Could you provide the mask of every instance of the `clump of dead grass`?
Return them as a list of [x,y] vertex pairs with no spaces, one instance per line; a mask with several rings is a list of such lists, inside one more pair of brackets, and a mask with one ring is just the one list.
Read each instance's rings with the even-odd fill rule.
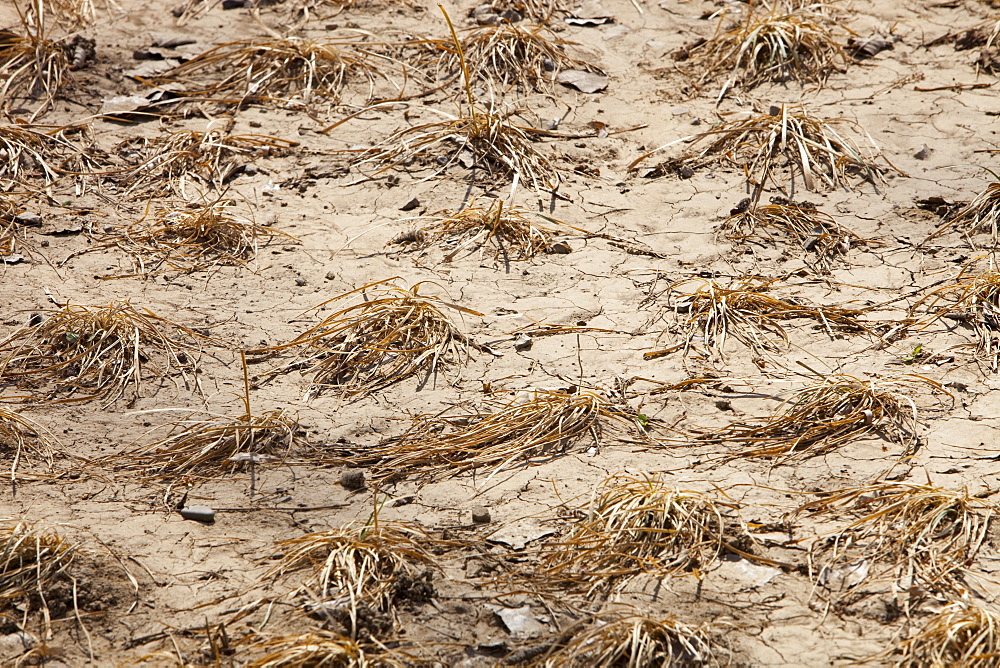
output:
[[[672,158],[656,167],[648,176],[656,176],[672,172],[690,175],[693,170],[712,163],[724,162],[732,164],[744,172],[754,201],[758,201],[769,181],[774,181],[780,158],[785,158],[781,165],[789,174],[789,197],[794,196],[796,178],[800,178],[808,191],[842,188],[851,189],[854,178],[859,178],[875,186],[888,168],[896,171],[880,153],[871,137],[856,122],[842,118],[819,118],[811,115],[803,107],[783,105],[771,108],[767,113],[754,113],[743,119],[725,122],[705,132],[674,141],[641,156],[629,166],[630,170],[654,153],[681,142],[697,143],[708,140],[708,144],[698,152],[688,151],[678,158]],[[871,148],[862,151],[854,137],[864,137]],[[885,162],[885,167],[876,163],[880,159]]]
[[[393,243],[413,243],[415,248],[426,248],[436,244],[448,245],[449,250],[444,261],[450,261],[460,252],[467,249],[471,252],[489,246],[494,246],[494,260],[524,261],[552,248],[558,228],[582,232],[555,219],[520,207],[505,207],[502,200],[492,198],[486,206],[479,205],[474,201],[459,212],[442,211],[427,217],[431,222],[393,240]],[[533,222],[531,218],[541,219],[549,225]]]
[[833,328],[851,331],[865,331],[860,319],[863,312],[856,310],[814,305],[798,300],[784,300],[768,293],[774,282],[742,279],[723,285],[712,279],[684,279],[668,286],[666,310],[674,312],[678,318],[682,339],[680,346],[686,355],[692,351],[699,340],[716,356],[722,356],[727,340],[732,337],[756,353],[777,350],[778,343],[788,343],[788,336],[781,322],[795,319],[806,318],[819,322],[833,338]]
[[403,526],[369,525],[365,526],[349,526],[342,529],[312,533],[277,543],[283,557],[264,577],[277,579],[295,571],[306,569],[308,574],[298,591],[307,595],[309,609],[314,613],[340,625],[352,640],[357,640],[363,630],[358,619],[373,614],[392,615],[395,603],[402,597],[411,600],[430,599],[435,594],[427,572],[434,562],[421,544],[423,534]]
[[[560,70],[574,69],[601,73],[599,69],[592,65],[569,56],[565,47],[574,44],[560,38],[549,29],[541,25],[522,26],[504,22],[494,26],[482,26],[470,29],[463,34],[461,44],[471,78],[503,86],[517,86],[527,90],[539,88],[551,88]],[[456,49],[448,47],[446,43],[440,43],[443,52],[438,61],[438,69],[453,75],[461,70],[461,58]]]
[[47,388],[50,398],[59,393],[76,394],[73,400],[84,400],[102,396],[110,403],[124,396],[130,387],[137,397],[148,369],[161,379],[173,368],[183,369],[191,366],[187,353],[195,348],[194,341],[200,336],[195,332],[144,309],[138,310],[126,300],[116,300],[105,306],[68,305],[41,312],[41,318],[17,329],[0,343],[0,378],[18,383],[23,388]]
[[143,192],[152,198],[165,196],[174,190],[184,196],[186,181],[193,181],[220,191],[232,177],[238,175],[248,157],[256,155],[276,155],[298,146],[298,142],[262,135],[231,135],[227,126],[199,131],[178,131],[163,137],[151,139],[137,137],[126,140],[114,148],[117,153],[134,166],[120,171],[117,178],[126,188],[125,195]]
[[626,408],[612,403],[596,393],[537,390],[508,402],[498,404],[493,412],[453,416],[427,415],[415,417],[413,426],[403,435],[386,440],[356,455],[354,462],[370,466],[375,478],[395,480],[408,476],[433,477],[457,475],[470,470],[493,474],[517,462],[555,458],[571,450],[584,438],[589,437],[594,446],[600,445],[602,432],[609,427],[623,426],[634,420],[634,415]]
[[651,617],[618,613],[604,613],[577,624],[560,635],[548,650],[534,658],[526,665],[549,668],[556,666],[579,668],[586,666],[604,666],[612,668],[624,668],[714,665],[718,659],[715,644],[710,638],[710,631],[704,626],[692,626],[672,617]]
[[720,504],[701,493],[670,488],[659,478],[610,478],[597,490],[589,508],[582,509],[583,515],[565,539],[544,546],[539,568],[541,576],[569,587],[582,586],[592,592],[602,586],[609,586],[615,581],[645,572],[676,573],[706,568],[727,548],[724,536],[727,524],[721,509],[732,504]]
[[922,325],[927,326],[942,319],[954,320],[973,328],[974,357],[990,364],[995,372],[1000,362],[1000,344],[997,334],[1000,329],[1000,272],[991,265],[985,269],[977,269],[973,262],[964,269],[953,283],[934,289],[920,299],[911,309],[911,316],[915,316],[920,311],[926,311],[930,317],[924,317]]
[[158,204],[139,220],[112,233],[112,239],[103,245],[120,247],[132,256],[140,273],[146,275],[164,266],[172,270],[191,271],[223,266],[241,266],[256,257],[259,247],[279,238],[287,242],[298,241],[291,236],[272,227],[262,225],[239,215],[235,199],[220,197],[212,201],[186,203],[183,207]]
[[273,101],[288,103],[294,100],[305,106],[319,100],[339,104],[350,82],[361,81],[369,87],[365,102],[374,99],[377,80],[385,77],[383,67],[394,63],[391,59],[376,52],[378,45],[363,39],[315,40],[293,37],[281,37],[275,34],[267,38],[254,38],[229,42],[215,47],[157,77],[158,82],[183,82],[191,94],[224,98],[235,104]]
[[488,108],[475,104],[467,115],[460,111],[457,116],[442,113],[447,120],[419,124],[397,131],[360,155],[357,164],[364,169],[370,166],[375,170],[366,177],[373,178],[389,170],[398,169],[433,169],[432,174],[424,178],[434,178],[457,164],[470,169],[483,169],[491,176],[516,177],[536,190],[556,190],[560,181],[559,168],[535,148],[535,140],[544,133],[530,127],[517,125],[510,120],[513,115],[492,106]]
[[858,235],[838,223],[829,215],[820,211],[814,204],[806,202],[793,202],[781,197],[772,197],[769,205],[754,204],[749,197],[742,201],[719,228],[731,241],[742,242],[750,238],[773,238],[772,231],[780,238],[786,238],[798,244],[802,250],[815,255],[817,266],[827,270],[833,262],[845,256],[853,245],[865,243]]
[[18,520],[9,519],[0,521],[0,610],[18,602],[27,607],[35,600],[42,610],[47,610],[46,591],[72,564],[78,552],[78,546],[54,530],[47,529]]
[[51,470],[55,453],[59,448],[54,436],[46,429],[33,420],[18,412],[0,407],[0,455],[9,462],[11,484],[16,486],[19,467],[26,462],[30,466],[40,465],[46,470]]
[[765,6],[748,5],[734,26],[726,12],[721,13],[715,34],[710,38],[682,51],[704,69],[700,82],[726,77],[719,94],[719,100],[735,86],[750,89],[766,81],[797,81],[823,85],[832,72],[843,71],[851,60],[840,43],[828,16],[805,7],[791,11],[779,6]]
[[[264,656],[253,660],[248,664],[248,668],[365,668],[373,663],[368,660],[363,648],[347,637],[326,630],[319,630],[304,634],[276,636],[252,647],[269,653]],[[376,665],[385,665],[380,659]]]
[[304,348],[305,352],[293,366],[309,368],[314,393],[330,388],[348,397],[370,393],[412,376],[423,375],[424,382],[447,366],[461,364],[467,359],[470,342],[445,313],[445,309],[476,316],[483,314],[434,296],[418,294],[423,282],[406,289],[394,284],[395,278],[369,284],[323,302],[312,311],[359,293],[365,293],[364,301],[340,309],[288,343],[249,352],[259,355],[294,348]]
[[[810,574],[831,589],[836,589],[836,573],[849,571],[852,578],[847,584],[855,586],[867,578],[871,564],[886,564],[886,570],[899,580],[901,588],[909,588],[916,584],[938,591],[960,591],[958,576],[973,562],[987,536],[994,509],[993,505],[970,495],[967,490],[955,491],[924,485],[879,482],[875,484],[828,493],[800,507],[794,514],[808,513],[813,517],[848,514],[852,518],[846,526],[821,536],[810,548]],[[875,577],[886,574],[875,572]]]
[[864,380],[845,374],[830,374],[816,382],[791,392],[781,407],[770,416],[735,422],[722,429],[699,433],[698,441],[739,446],[740,451],[730,457],[779,457],[782,462],[794,457],[821,455],[870,435],[877,435],[901,448],[900,459],[911,454],[917,442],[917,426],[918,412],[914,400],[898,390],[905,388],[943,392],[943,388],[935,382],[918,376],[895,381]]
[[238,415],[214,415],[204,418],[191,417],[170,424],[167,436],[154,442],[134,448],[114,457],[115,461],[123,463],[126,470],[134,470],[148,476],[160,478],[177,478],[183,476],[208,478],[228,475],[254,467],[283,461],[298,448],[305,447],[304,433],[297,420],[283,410],[273,410],[260,413],[245,411]]
[[932,614],[923,626],[913,635],[888,650],[878,658],[892,660],[895,667],[902,668],[922,668],[928,666],[954,666],[964,668],[990,668],[995,665],[1000,654],[1000,612],[964,601],[957,601],[948,604]]
[[36,175],[41,176],[46,183],[50,183],[58,179],[67,163],[74,156],[83,155],[81,150],[65,136],[72,128],[68,126],[49,126],[18,122],[0,124],[0,189],[9,190],[14,186],[25,184]]
[[990,184],[970,202],[950,217],[922,242],[923,245],[946,231],[954,229],[960,230],[974,248],[976,247],[973,235],[986,232],[990,234],[991,245],[995,247],[1000,239],[1000,180]]

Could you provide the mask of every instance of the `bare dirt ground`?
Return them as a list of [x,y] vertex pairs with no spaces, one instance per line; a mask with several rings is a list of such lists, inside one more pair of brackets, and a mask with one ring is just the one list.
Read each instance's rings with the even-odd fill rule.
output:
[[[690,642],[634,664],[782,666],[881,665],[904,660],[906,644],[950,611],[995,609],[1000,542],[989,522],[1000,486],[994,292],[979,309],[963,306],[955,282],[989,270],[995,240],[987,228],[965,236],[955,225],[925,242],[945,219],[996,181],[998,138],[996,83],[981,45],[960,51],[949,34],[997,22],[996,9],[981,2],[837,2],[823,9],[839,40],[878,38],[892,48],[840,64],[822,83],[770,80],[718,94],[725,77],[701,80],[705,64],[676,54],[748,10],[746,5],[695,0],[593,0],[567,3],[547,20],[569,54],[608,78],[593,94],[543,79],[532,87],[472,81],[470,95],[535,133],[526,142],[544,158],[536,184],[445,140],[405,165],[382,171],[363,153],[400,130],[469,113],[457,70],[434,65],[453,42],[437,2],[360,0],[347,5],[291,2],[224,9],[221,2],[195,3],[179,18],[177,0],[118,1],[78,30],[95,44],[95,57],[68,75],[50,108],[10,95],[3,124],[38,123],[87,153],[87,161],[56,147],[49,160],[64,167],[46,181],[41,160],[26,158],[0,178],[13,236],[3,269],[3,409],[37,422],[26,451],[6,444],[0,518],[61,536],[79,550],[55,579],[13,595],[11,569],[0,572],[0,660],[6,665],[628,665],[593,653],[573,660],[558,652],[617,618],[658,620]],[[837,120],[865,151],[877,146],[878,178],[848,166],[843,185],[806,187],[780,153],[759,204],[778,196],[810,203],[851,233],[823,254],[824,231],[740,233],[725,222],[751,190],[738,157],[679,164],[690,143],[675,143],[636,163],[646,152],[751,114],[781,113],[781,107]],[[418,284],[462,334],[437,370],[353,394],[312,384],[314,353],[286,345],[343,307]],[[122,300],[187,329],[160,325],[171,341],[189,342],[174,359],[143,359],[139,383],[92,399],[63,385],[75,371],[22,373],[10,355],[67,304],[101,307]],[[377,73],[348,69],[341,100],[208,89],[238,68],[157,79],[158,74],[220,43],[281,37],[370,41]],[[255,258],[173,263],[122,242],[122,230],[167,208],[225,197],[240,216],[289,236],[259,239]],[[541,397],[598,411],[577,435],[475,461],[420,448],[489,414]],[[667,526],[655,540],[681,546],[630,558],[612,537],[588,544],[580,531],[608,491],[642,484],[708,505],[698,530]],[[237,420],[278,410],[292,422],[274,456],[186,467],[164,465],[167,434],[213,416]],[[532,257],[520,260],[509,248],[414,233],[435,213],[498,200],[555,231]],[[150,145],[182,131],[208,132],[236,147],[216,164],[167,173]],[[790,423],[772,440],[729,425],[759,425],[807,388],[863,395]],[[729,325],[726,339],[697,308],[693,295],[742,285],[785,304],[758,312],[733,298],[712,312]],[[145,95],[169,79],[168,102],[141,116],[112,117],[111,99]],[[476,25],[476,1],[443,2],[460,35]],[[951,495],[926,515],[891,514],[896,492],[912,513],[929,494]],[[297,563],[293,540],[341,536]],[[431,425],[409,444],[411,459],[392,457],[414,424]],[[214,508],[214,523],[184,519],[184,505]],[[371,548],[374,561],[327,556],[360,545]],[[352,591],[344,564],[376,570]],[[0,8],[0,27],[20,28],[10,3]],[[300,663],[272,657],[283,644],[298,648]],[[798,443],[802,428],[844,426]],[[317,663],[321,634],[332,647],[328,664]],[[364,471],[365,486],[352,490],[350,471]],[[558,414],[555,429],[570,430],[568,414]],[[247,354],[247,400],[240,351]],[[51,448],[31,439],[48,431]],[[247,134],[268,145],[239,144]]]

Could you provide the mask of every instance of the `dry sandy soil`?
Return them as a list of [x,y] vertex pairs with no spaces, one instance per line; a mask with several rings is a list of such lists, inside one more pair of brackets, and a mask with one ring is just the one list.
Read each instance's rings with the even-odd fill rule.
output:
[[[80,29],[97,55],[68,76],[53,105],[34,119],[49,130],[75,123],[65,139],[91,156],[47,183],[36,160],[0,180],[14,211],[39,214],[40,224],[18,225],[3,273],[5,357],[65,304],[103,306],[121,299],[188,329],[190,347],[169,367],[149,358],[137,388],[94,398],[59,390],[58,382],[3,364],[4,407],[51,431],[53,458],[5,450],[0,515],[62,536],[80,551],[44,590],[0,600],[1,661],[14,665],[244,665],[267,657],[287,635],[352,634],[369,662],[426,665],[563,664],[556,650],[616,615],[642,615],[702,634],[680,662],[756,666],[882,665],[902,659],[899,648],[949,611],[994,605],[1000,544],[988,521],[999,483],[1000,388],[990,345],[996,322],[986,311],[932,317],[957,294],[924,299],[989,263],[990,232],[965,236],[952,227],[925,243],[948,207],[920,208],[918,200],[970,201],[992,183],[998,147],[995,76],[976,68],[981,48],[958,50],[948,34],[998,19],[994,8],[980,2],[837,2],[826,9],[839,38],[880,38],[893,47],[833,70],[824,82],[772,81],[735,88],[717,102],[722,78],[702,80],[703,62],[676,59],[677,51],[715,33],[720,10],[736,18],[747,6],[694,0],[571,0],[548,21],[569,54],[608,74],[607,87],[592,94],[543,80],[532,89],[473,81],[471,94],[535,133],[529,143],[546,160],[538,186],[464,154],[448,140],[403,167],[379,172],[362,153],[400,129],[468,113],[462,81],[430,66],[451,42],[437,2],[360,0],[344,8],[322,3],[303,17],[287,3],[225,10],[215,1],[179,20],[176,0],[118,1]],[[741,239],[724,222],[748,193],[743,168],[722,158],[688,166],[675,162],[692,144],[674,143],[628,169],[642,154],[695,133],[783,105],[858,125],[840,127],[866,150],[878,146],[878,179],[848,168],[843,185],[807,190],[781,154],[761,196],[807,200],[856,236],[823,259],[816,241],[763,230]],[[211,92],[174,100],[142,118],[109,119],[107,99],[146,94],[156,69],[187,59],[220,43],[293,34],[312,40],[363,38],[391,57],[378,61],[371,109],[366,78],[349,72],[340,104],[293,93],[278,101]],[[387,279],[438,298],[463,338],[438,370],[355,395],[312,385],[310,352],[284,345],[341,308],[378,295],[379,286],[327,303],[338,295]],[[466,467],[409,465],[386,456],[419,416],[484,415],[540,396],[591,402],[604,412],[578,437]],[[572,540],[594,499],[629,480],[655,480],[719,511],[706,536],[666,556],[626,560],[614,577]],[[255,259],[174,266],[115,242],[157,208],[231,198],[237,213],[290,236],[261,240]],[[250,412],[285,411],[293,444],[271,460],[160,470],[164,454],[147,447],[190,421],[245,413],[242,350],[248,355]],[[288,565],[289,539],[368,525],[356,538],[403,558],[379,602],[364,587],[352,622],[344,591],[324,590],[309,567]],[[473,242],[395,243],[428,222],[413,218],[490,201],[522,207],[555,232],[528,260]],[[849,401],[809,427],[842,420],[858,428],[843,439],[795,448],[716,431],[774,416],[799,389],[825,385],[866,392],[883,403],[856,410]],[[149,142],[185,130],[278,138],[274,147],[244,148],[222,159],[223,187],[203,171],[172,182],[137,156]],[[728,340],[705,328],[686,294],[744,280],[803,313],[743,317],[733,300]],[[954,493],[944,526],[917,542],[909,519],[881,513],[889,493],[931,494]],[[443,2],[459,33],[475,25],[473,0]],[[38,102],[8,98],[3,123],[28,122]],[[184,519],[177,510],[183,504],[213,507],[214,524]],[[346,489],[342,474],[361,470],[365,488]],[[18,30],[17,13],[5,2],[0,23]],[[177,91],[196,92],[196,77],[174,77]],[[559,554],[583,558],[558,578]],[[233,74],[209,70],[200,81]]]

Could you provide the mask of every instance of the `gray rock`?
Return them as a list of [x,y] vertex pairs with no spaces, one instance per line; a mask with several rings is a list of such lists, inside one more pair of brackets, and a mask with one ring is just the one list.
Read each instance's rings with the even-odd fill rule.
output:
[[28,226],[40,226],[42,222],[42,218],[39,214],[31,212],[23,212],[16,215],[14,220],[18,224]]
[[186,506],[180,510],[181,516],[185,519],[196,521],[208,524],[214,523],[215,517],[215,511],[205,506]]
[[471,512],[471,515],[473,523],[480,524],[490,523],[491,517],[489,510],[483,506],[474,506]]

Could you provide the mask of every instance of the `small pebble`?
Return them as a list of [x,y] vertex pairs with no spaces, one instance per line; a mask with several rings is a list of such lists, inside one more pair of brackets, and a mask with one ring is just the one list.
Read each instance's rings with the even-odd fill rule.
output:
[[296,285],[300,287],[304,286],[307,284],[307,280],[303,278],[296,278],[295,281]]
[[418,198],[414,197],[409,200],[398,209],[405,212],[410,211],[417,208],[420,204]]
[[355,469],[350,469],[345,471],[340,475],[339,482],[345,489],[354,491],[365,489],[365,476],[364,471]]
[[933,152],[931,148],[925,144],[914,154],[913,158],[920,160],[925,160],[929,158]]
[[567,242],[563,241],[553,243],[545,251],[551,254],[568,254],[572,252],[572,248]]
[[335,280],[337,276],[335,272],[334,271],[330,271],[326,273],[325,278],[327,280]]
[[475,506],[472,510],[471,514],[473,523],[480,524],[490,523],[491,517],[489,510],[483,506]]

